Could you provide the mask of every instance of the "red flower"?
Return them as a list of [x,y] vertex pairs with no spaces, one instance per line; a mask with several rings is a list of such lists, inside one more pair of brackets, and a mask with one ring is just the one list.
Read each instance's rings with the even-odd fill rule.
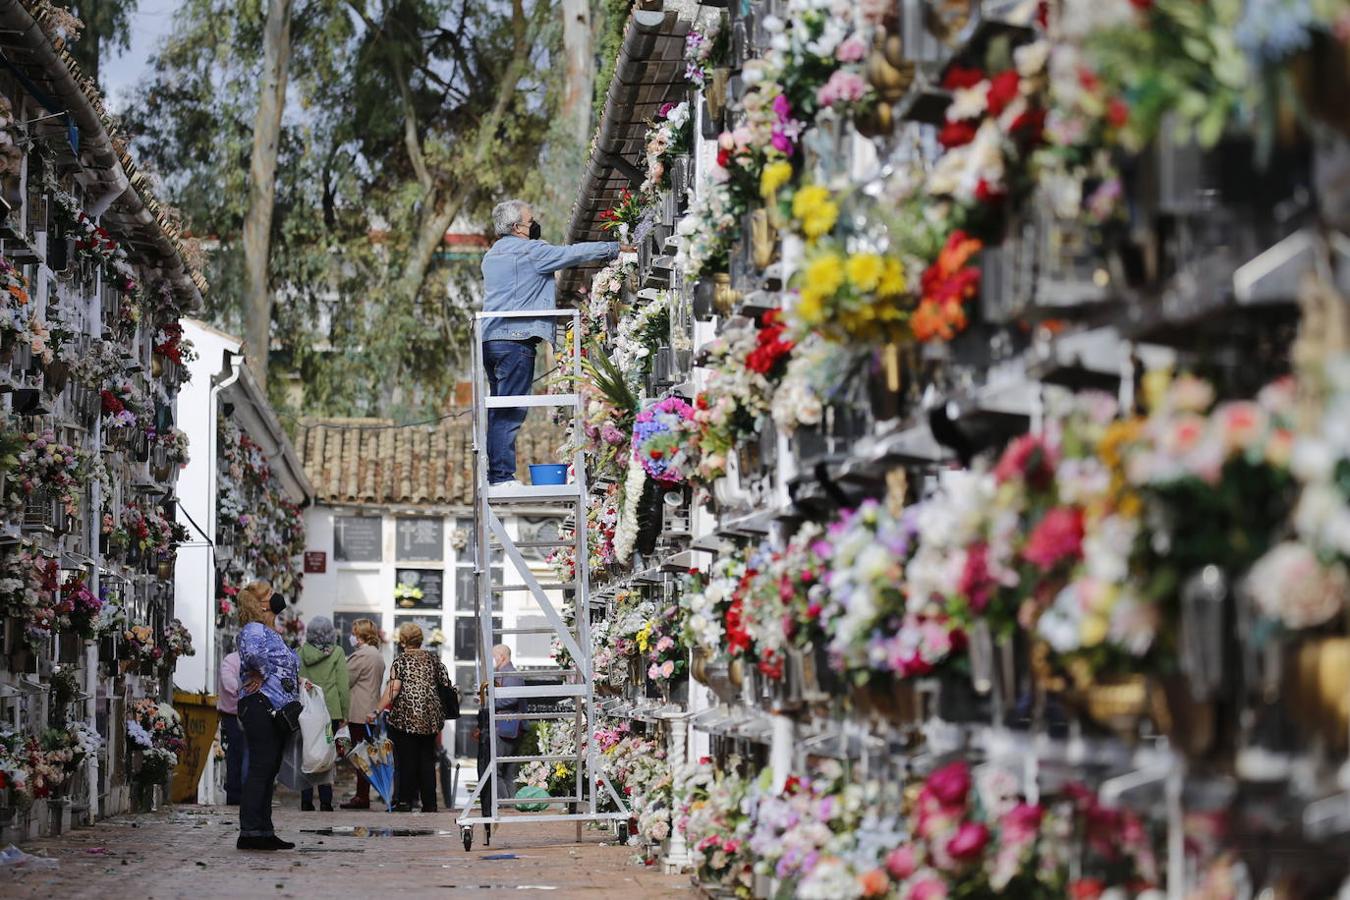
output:
[[992,187],[985,179],[981,179],[977,184],[975,191],[975,198],[981,203],[988,205],[994,205],[1002,202],[1007,197],[1007,193],[1002,187]]
[[730,151],[726,148],[720,148],[716,158],[717,165],[722,168],[727,168],[731,159]]
[[957,760],[931,773],[925,783],[924,790],[935,798],[944,806],[961,806],[965,803],[971,784],[970,769],[964,760]]
[[982,823],[966,821],[962,823],[955,834],[948,843],[947,850],[953,858],[962,861],[968,861],[978,857],[988,843],[990,836],[989,829]]
[[1000,484],[1016,479],[1021,479],[1034,489],[1045,490],[1052,484],[1059,456],[1055,448],[1038,436],[1027,434],[1017,438],[1008,445],[996,466],[994,474]]
[[1011,69],[992,77],[986,101],[989,117],[997,118],[1003,111],[1019,95],[1020,80],[1016,71]]
[[985,78],[985,73],[979,68],[954,65],[943,76],[942,87],[948,90],[953,90],[973,87]]
[[1084,529],[1082,510],[1076,507],[1056,507],[1048,512],[1037,525],[1029,537],[1021,554],[1026,560],[1044,571],[1049,571],[1062,561],[1081,558]]
[[1041,138],[1046,117],[1046,110],[1038,108],[1033,108],[1025,111],[1014,120],[1010,127],[1010,131],[1013,136],[1027,143],[1038,143]]
[[102,409],[103,413],[107,415],[115,415],[122,412],[126,407],[119,398],[109,390],[103,389],[100,394]]
[[940,144],[947,149],[953,149],[967,144],[974,140],[976,131],[975,126],[968,122],[947,122],[939,132],[938,139]]
[[988,545],[981,542],[971,546],[967,552],[964,567],[958,582],[958,591],[967,598],[971,609],[977,613],[982,613],[986,608],[993,594],[996,584],[991,575],[988,564]]
[[1112,98],[1108,103],[1106,113],[1106,117],[1109,124],[1114,127],[1119,128],[1123,127],[1128,122],[1129,114],[1129,108],[1127,104],[1119,98]]
[[1071,900],[1096,900],[1102,896],[1106,887],[1103,881],[1093,878],[1084,878],[1071,882],[1068,887],[1068,893]]

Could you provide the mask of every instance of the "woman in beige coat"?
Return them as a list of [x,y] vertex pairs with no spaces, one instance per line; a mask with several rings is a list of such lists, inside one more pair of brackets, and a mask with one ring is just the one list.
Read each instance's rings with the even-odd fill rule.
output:
[[[352,626],[353,652],[346,658],[350,689],[348,725],[353,743],[367,738],[371,733],[366,719],[376,711],[381,692],[385,669],[385,663],[380,647],[382,642],[379,630],[372,620],[363,618],[355,621]],[[358,771],[356,795],[351,799],[339,805],[343,809],[370,809],[370,782]]]

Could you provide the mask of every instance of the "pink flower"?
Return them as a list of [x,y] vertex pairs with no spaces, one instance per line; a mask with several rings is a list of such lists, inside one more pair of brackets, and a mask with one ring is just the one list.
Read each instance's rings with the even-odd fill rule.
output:
[[1029,486],[1038,489],[1048,488],[1053,481],[1059,452],[1040,437],[1028,434],[1018,437],[1006,448],[995,469],[996,479],[1002,484],[1019,477],[1027,482]]
[[923,876],[909,885],[908,891],[905,895],[905,900],[945,900],[948,896],[948,889],[946,883],[936,873]]
[[863,60],[867,53],[867,44],[855,35],[842,41],[836,49],[835,56],[838,61],[846,63],[858,62]]
[[926,781],[925,790],[930,793],[945,806],[957,806],[965,803],[971,783],[969,767],[965,761],[957,760],[933,772]]
[[977,613],[982,613],[989,603],[995,586],[995,582],[990,572],[988,562],[989,549],[987,544],[981,542],[971,546],[967,551],[964,566],[958,584],[958,591],[968,599],[971,609]]
[[909,844],[893,849],[886,857],[886,868],[892,878],[898,881],[908,878],[915,871],[917,864],[913,847]]
[[1003,840],[1020,843],[1030,839],[1040,827],[1044,812],[1040,806],[1024,803],[1019,803],[1006,814],[1000,822],[1001,836]]
[[954,859],[962,861],[970,861],[981,853],[989,841],[989,829],[982,823],[966,821],[961,824],[947,846],[948,851]]
[[1044,571],[1049,571],[1062,561],[1081,558],[1084,529],[1082,510],[1076,507],[1057,507],[1050,510],[1037,525],[1028,539],[1022,552],[1023,558]]
[[780,123],[788,123],[791,119],[791,106],[786,96],[780,93],[773,100],[772,107]]
[[793,145],[790,139],[781,131],[775,130],[772,135],[771,139],[771,143],[774,148],[785,155],[790,155],[793,151]]
[[833,72],[828,81],[817,90],[817,101],[823,108],[842,103],[851,103],[859,101],[866,95],[868,88],[867,82],[858,74],[840,69]]

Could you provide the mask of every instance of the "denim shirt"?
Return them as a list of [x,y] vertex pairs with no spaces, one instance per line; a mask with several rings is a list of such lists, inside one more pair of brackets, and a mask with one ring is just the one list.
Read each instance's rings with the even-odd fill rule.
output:
[[[586,242],[565,246],[555,246],[540,240],[531,240],[510,235],[499,238],[482,259],[484,286],[483,311],[550,310],[555,308],[555,272],[584,263],[614,259],[620,251],[617,242]],[[536,338],[553,342],[556,320],[552,318],[504,318],[484,320],[483,340],[526,340]]]
[[278,633],[260,623],[253,622],[244,626],[240,633],[237,648],[241,662],[241,680],[244,684],[240,691],[240,697],[251,695],[246,685],[250,673],[257,672],[262,674],[263,680],[260,691],[276,710],[298,699],[298,660],[296,655],[286,644]]

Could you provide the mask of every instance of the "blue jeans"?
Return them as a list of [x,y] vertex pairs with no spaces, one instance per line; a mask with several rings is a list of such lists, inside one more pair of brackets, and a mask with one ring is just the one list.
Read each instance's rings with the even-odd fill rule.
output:
[[[482,342],[483,358],[491,394],[495,396],[519,396],[531,393],[535,361],[535,347],[532,341],[493,340]],[[488,483],[495,484],[515,478],[517,466],[516,453],[516,436],[529,410],[525,408],[488,410]]]

